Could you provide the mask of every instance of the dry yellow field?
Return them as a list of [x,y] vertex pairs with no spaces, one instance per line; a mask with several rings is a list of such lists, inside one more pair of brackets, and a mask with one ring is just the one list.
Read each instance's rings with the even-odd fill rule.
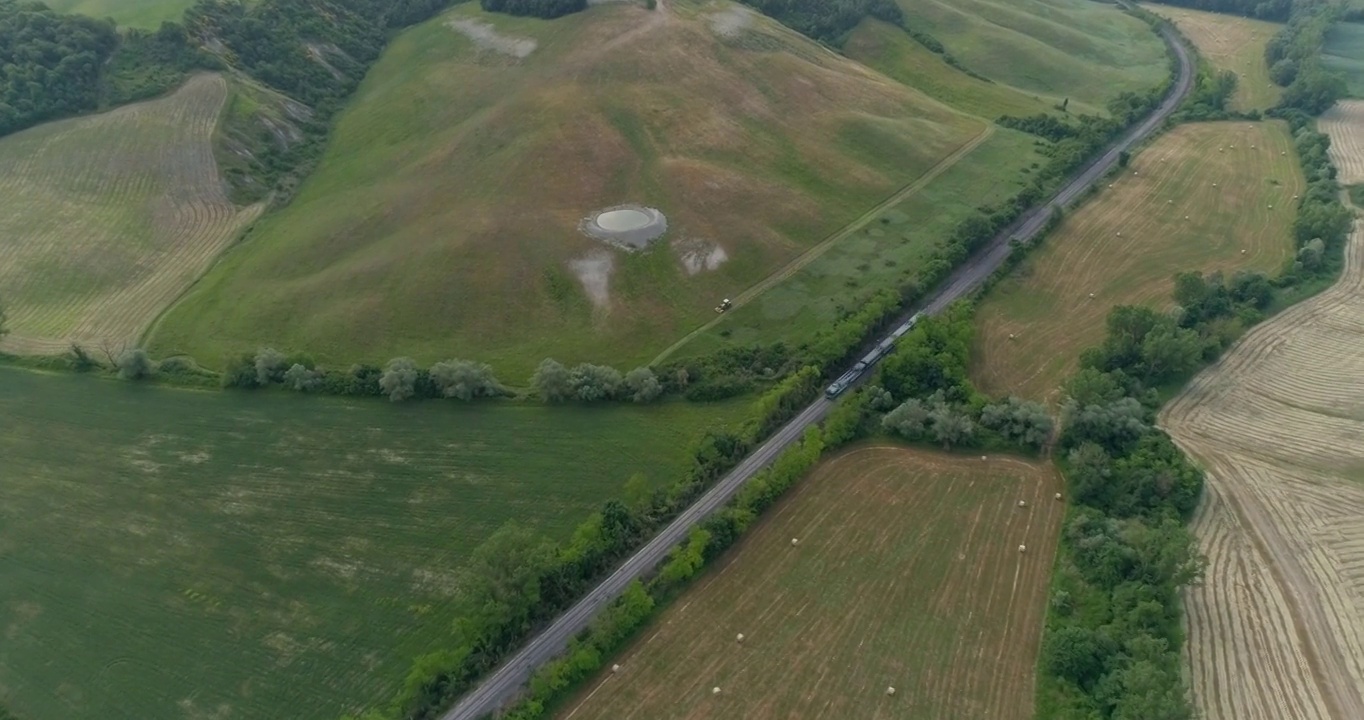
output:
[[1052,500],[1061,480],[1052,465],[991,455],[988,460],[888,446],[857,447],[824,462],[723,558],[614,661],[622,670],[603,673],[560,712],[560,720],[806,719],[975,718],[1026,720],[1032,717],[1034,678],[1049,579],[1065,504]]
[[1364,132],[1360,132],[1360,128],[1364,128],[1364,100],[1342,100],[1321,116],[1319,123],[1320,130],[1330,135],[1332,143],[1329,153],[1332,161],[1338,172],[1338,180],[1343,184],[1350,185],[1364,182]]
[[1208,491],[1193,525],[1209,564],[1204,583],[1186,592],[1188,655],[1194,700],[1207,720],[1353,720],[1364,715],[1364,225],[1357,222],[1348,250],[1345,274],[1337,285],[1253,330],[1216,365],[1201,373],[1163,412],[1160,423],[1208,472]]
[[0,350],[31,354],[63,352],[71,341],[89,345],[132,343],[167,305],[197,278],[245,225],[259,215],[264,205],[241,208],[228,201],[211,148],[211,136],[228,91],[224,78],[207,74],[194,77],[169,97],[127,106],[103,114],[45,124],[0,140],[0,275],[0,298],[6,303],[12,334],[0,344]]
[[993,395],[1015,395],[1040,401],[1054,399],[1060,383],[1075,370],[1081,351],[1102,341],[1107,313],[1113,306],[1127,304],[1169,304],[1175,273],[1188,270],[1231,272],[1240,269],[1275,272],[1292,253],[1293,197],[1302,191],[1303,180],[1285,124],[1224,122],[1181,125],[1160,138],[1134,158],[1124,175],[1073,213],[1014,274],[994,287],[979,305],[971,375],[981,389]]
[[1270,81],[1264,53],[1266,42],[1281,28],[1279,24],[1220,13],[1204,12],[1166,5],[1144,4],[1144,9],[1172,20],[1180,32],[1193,42],[1200,55],[1218,71],[1227,70],[1237,73],[1237,87],[1231,103],[1235,110],[1269,109],[1278,102],[1282,89]]

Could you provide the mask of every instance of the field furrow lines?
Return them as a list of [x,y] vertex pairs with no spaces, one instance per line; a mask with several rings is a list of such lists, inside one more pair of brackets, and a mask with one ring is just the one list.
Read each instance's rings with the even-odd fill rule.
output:
[[168,97],[90,117],[47,124],[0,140],[0,163],[17,169],[0,182],[0,294],[8,301],[12,333],[0,346],[10,352],[46,354],[64,351],[71,342],[93,345],[134,343],[152,320],[200,274],[243,227],[257,217],[264,207],[235,208],[227,199],[211,150],[211,134],[227,91],[226,81],[215,75],[199,75]]
[[[1208,472],[1208,494],[1193,527],[1210,562],[1205,581],[1186,593],[1190,675],[1196,702],[1209,720],[1286,717],[1341,720],[1364,716],[1364,486],[1364,356],[1364,297],[1362,293],[1364,227],[1357,223],[1349,244],[1344,275],[1335,286],[1252,330],[1215,365],[1197,376],[1162,414],[1161,421],[1178,443],[1203,463]],[[1343,172],[1357,172],[1364,115],[1351,119],[1348,108],[1322,120]]]
[[1014,276],[1000,283],[980,307],[972,373],[982,388],[993,394],[1016,394],[1036,400],[1056,400],[1060,381],[1074,370],[1081,349],[1101,341],[1106,313],[1116,304],[1168,304],[1176,270],[1233,271],[1243,269],[1275,272],[1291,253],[1292,196],[1302,192],[1303,181],[1290,153],[1291,139],[1282,124],[1229,122],[1179,126],[1139,154],[1097,197],[1072,212]]

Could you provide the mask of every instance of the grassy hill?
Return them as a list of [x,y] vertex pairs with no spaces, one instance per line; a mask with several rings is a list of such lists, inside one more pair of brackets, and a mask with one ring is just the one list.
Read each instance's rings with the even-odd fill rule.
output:
[[1078,109],[1102,109],[1110,97],[1125,90],[1138,91],[1155,85],[1166,75],[1168,63],[1162,43],[1143,22],[1122,13],[1113,5],[1085,0],[950,0],[899,0],[908,24],[928,32],[942,42],[950,53],[968,68],[995,81],[1056,99],[1066,97],[1085,106]]
[[[470,6],[459,8],[397,37],[341,117],[324,159],[289,207],[267,218],[168,314],[150,338],[155,353],[186,352],[211,365],[232,352],[265,344],[311,352],[321,361],[382,360],[401,353],[426,361],[459,354],[492,362],[508,379],[527,372],[543,357],[638,363],[712,315],[714,303],[751,285],[913,180],[984,131],[986,124],[820,47],[776,23],[727,3],[670,3],[654,12],[632,5],[605,5],[552,22],[487,15]],[[609,249],[576,230],[588,212],[624,202],[649,204],[668,214],[669,234],[652,252],[631,254]]]
[[510,518],[561,540],[607,498],[618,497],[630,476],[641,472],[654,487],[673,482],[691,462],[689,447],[703,429],[734,420],[746,403],[551,408],[535,405],[389,402],[306,397],[283,393],[204,393],[0,368],[0,457],[4,457],[0,498],[0,698],[24,720],[95,718],[178,718],[331,720],[392,695],[415,656],[443,647],[462,608],[454,591],[472,551]]
[[0,253],[0,297],[6,301],[11,334],[0,343],[0,350],[29,353],[63,352],[73,340],[89,345],[130,343],[209,266],[215,257],[264,206],[238,207],[227,198],[210,143],[216,120],[227,96],[227,82],[218,75],[198,75],[170,96],[99,114],[44,124],[0,139]]
[[112,18],[120,26],[150,29],[156,29],[163,21],[178,21],[186,9],[193,4],[193,0],[44,0],[45,4],[61,12],[76,13],[98,18]]

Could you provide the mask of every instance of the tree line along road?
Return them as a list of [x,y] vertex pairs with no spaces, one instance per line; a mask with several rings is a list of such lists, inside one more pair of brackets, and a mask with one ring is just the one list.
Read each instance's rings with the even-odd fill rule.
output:
[[[630,582],[646,574],[664,560],[672,547],[685,540],[691,528],[729,501],[748,479],[772,462],[780,452],[800,438],[807,427],[822,422],[834,403],[822,395],[754,451],[706,493],[583,598],[543,630],[442,716],[441,720],[478,720],[497,710],[518,692],[535,670],[561,653],[571,638],[586,627],[595,615],[621,595]],[[1118,163],[1119,155],[1145,139],[1170,116],[1188,94],[1193,84],[1192,62],[1187,47],[1167,28],[1160,33],[1179,63],[1178,79],[1159,107],[1065,185],[1046,203],[1036,206],[1004,230],[949,278],[923,307],[923,313],[935,314],[976,289],[1001,266],[1012,250],[1011,242],[1030,242],[1043,228],[1054,210],[1070,204]]]

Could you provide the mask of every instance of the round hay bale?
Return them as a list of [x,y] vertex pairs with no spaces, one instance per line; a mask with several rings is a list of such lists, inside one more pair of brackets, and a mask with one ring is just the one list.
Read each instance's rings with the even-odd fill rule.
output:
[[791,545],[794,546],[798,545],[798,538],[793,537],[791,540]]
[[611,671],[614,675],[614,673],[618,673],[620,670],[620,665],[618,664],[613,664],[611,667]]
[[744,641],[745,637],[743,633],[738,633],[736,636],[736,641],[740,643]]
[[1062,493],[1057,492],[1059,493],[1055,493],[1055,496],[1054,496],[1057,501],[1062,500]]
[[889,686],[886,690],[886,696],[892,696],[896,694],[896,690],[893,686]]
[[717,695],[721,693],[721,688],[718,686],[716,686],[712,688],[712,693],[713,695]]
[[1026,545],[1020,544],[1018,547],[1018,551],[1023,554],[1026,550]]
[[1025,500],[1020,499],[1017,504],[1018,504],[1018,507],[1026,507],[1027,504]]

